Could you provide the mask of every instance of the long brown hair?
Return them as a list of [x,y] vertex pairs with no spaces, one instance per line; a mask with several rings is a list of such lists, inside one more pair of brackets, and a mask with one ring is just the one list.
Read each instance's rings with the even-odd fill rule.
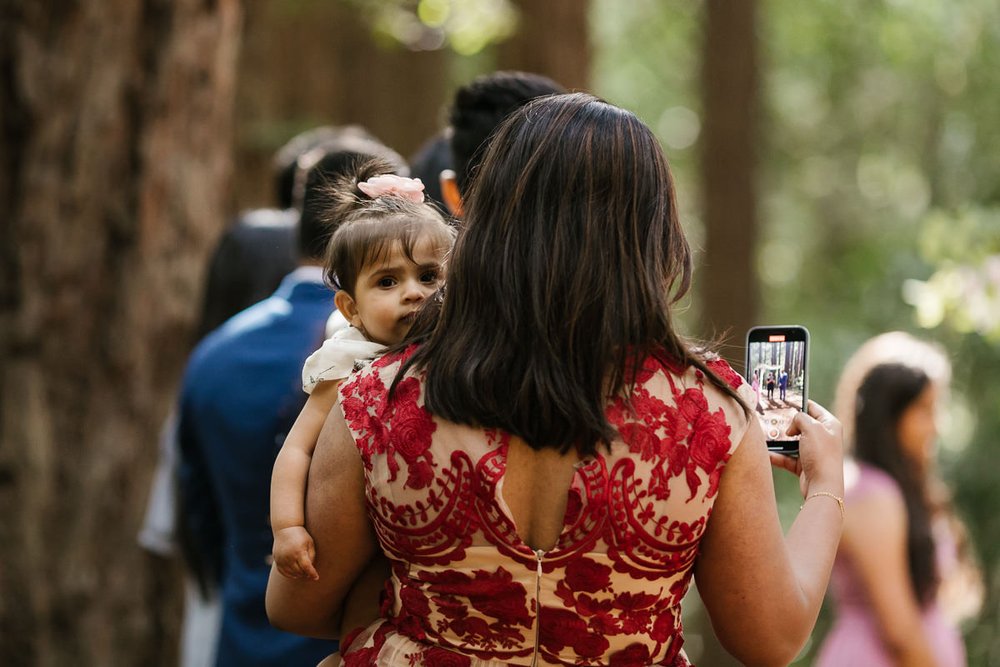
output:
[[689,289],[692,255],[678,220],[673,182],[666,158],[652,133],[635,115],[584,93],[539,98],[518,110],[502,124],[490,144],[466,202],[466,223],[453,252],[445,296],[438,325],[405,365],[426,370],[425,404],[432,412],[457,423],[500,428],[523,438],[529,445],[590,453],[617,436],[604,414],[608,397],[632,390],[634,371],[648,355],[700,368],[718,389],[739,400],[734,390],[708,370],[704,362],[674,331],[669,307]]
[[899,438],[898,425],[903,414],[931,384],[930,378],[919,368],[899,363],[878,364],[868,372],[858,389],[854,425],[854,454],[856,458],[887,473],[899,486],[907,513],[907,552],[910,578],[917,598],[923,606],[933,600],[940,580],[935,558],[935,545],[932,529],[932,510],[928,487],[928,478],[917,462],[907,455]]

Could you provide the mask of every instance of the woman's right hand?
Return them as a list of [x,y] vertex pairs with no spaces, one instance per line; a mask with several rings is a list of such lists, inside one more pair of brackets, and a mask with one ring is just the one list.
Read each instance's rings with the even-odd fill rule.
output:
[[773,466],[788,470],[799,477],[801,490],[804,498],[815,492],[826,492],[842,498],[844,493],[843,470],[843,443],[842,428],[838,418],[814,401],[808,401],[807,412],[799,412],[794,418],[788,430],[788,435],[800,435],[798,458],[771,452],[770,457]]

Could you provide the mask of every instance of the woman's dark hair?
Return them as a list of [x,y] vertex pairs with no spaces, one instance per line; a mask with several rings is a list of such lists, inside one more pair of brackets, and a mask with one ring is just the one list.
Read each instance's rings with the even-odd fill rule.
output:
[[398,241],[407,259],[413,260],[413,248],[419,238],[429,238],[442,253],[448,252],[454,242],[455,232],[446,222],[438,210],[430,202],[418,203],[393,195],[371,198],[359,189],[358,184],[376,176],[393,173],[393,165],[381,159],[372,159],[358,163],[355,167],[326,185],[324,191],[326,204],[324,219],[327,226],[335,229],[327,247],[326,264],[326,279],[331,286],[354,296],[357,278],[365,266],[382,261]]
[[569,94],[537,99],[512,114],[497,131],[467,201],[466,220],[449,265],[447,292],[436,328],[405,365],[426,370],[425,404],[432,412],[457,423],[500,428],[523,438],[533,448],[547,447],[593,454],[599,443],[610,443],[617,435],[604,415],[607,398],[632,389],[635,371],[648,355],[700,368],[718,389],[739,400],[734,390],[708,370],[704,362],[673,330],[669,307],[688,290],[691,272],[690,250],[679,223],[671,175],[663,152],[649,129],[632,114],[586,94]]
[[925,605],[934,599],[939,581],[935,558],[935,547],[932,529],[932,508],[928,490],[928,478],[921,468],[904,450],[898,434],[899,421],[905,411],[930,386],[931,380],[923,370],[906,364],[888,363],[872,367],[859,387],[856,400],[854,433],[856,458],[885,472],[899,485],[907,513],[907,551],[911,582],[920,604]]

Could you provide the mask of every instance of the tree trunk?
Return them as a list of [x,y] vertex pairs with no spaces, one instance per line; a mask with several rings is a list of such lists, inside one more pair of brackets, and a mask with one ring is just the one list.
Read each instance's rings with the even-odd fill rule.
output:
[[590,82],[591,48],[589,33],[589,2],[582,0],[514,0],[513,4],[518,7],[520,14],[516,35],[500,46],[498,57],[500,68],[528,71],[547,76],[571,90],[588,90]]
[[106,0],[102,2],[7,2],[0,25],[0,199],[4,203],[0,238],[0,484],[0,665],[176,665],[175,641],[180,587],[174,572],[153,565],[135,544],[157,452],[157,434],[172,398],[188,350],[206,256],[224,223],[230,173],[231,116],[241,11],[238,0]]
[[[726,345],[719,350],[736,369],[743,369],[743,339],[748,328],[756,323],[758,298],[756,263],[757,218],[754,175],[757,134],[757,92],[756,0],[708,0],[705,4],[701,79],[703,110],[703,123],[701,165],[703,205],[706,238],[705,250],[696,283],[701,286],[702,330],[707,337],[726,335]],[[706,611],[698,602],[685,631],[701,640],[691,656],[695,663],[723,667],[739,665],[722,647],[713,633]]]
[[274,191],[270,160],[275,150],[294,133],[319,125],[361,124],[406,158],[443,125],[448,92],[451,53],[447,51],[410,51],[398,45],[377,43],[370,26],[362,21],[355,3],[303,0],[293,3],[247,0],[244,44],[240,62],[236,112],[236,203],[238,208],[274,205]]
[[706,235],[705,252],[698,281],[701,286],[703,331],[707,336],[728,334],[723,354],[742,369],[743,338],[747,329],[756,323],[759,283],[756,267],[757,235],[756,188],[755,179],[758,107],[756,0],[708,0],[705,5],[701,79],[704,123],[701,164]]

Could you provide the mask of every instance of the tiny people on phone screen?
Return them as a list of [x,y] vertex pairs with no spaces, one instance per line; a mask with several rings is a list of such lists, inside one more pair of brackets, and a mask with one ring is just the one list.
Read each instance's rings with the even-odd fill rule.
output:
[[799,439],[785,434],[796,412],[802,410],[806,341],[787,341],[785,335],[773,335],[766,341],[751,341],[748,346],[748,380],[756,395],[755,408],[767,440],[771,441]]

